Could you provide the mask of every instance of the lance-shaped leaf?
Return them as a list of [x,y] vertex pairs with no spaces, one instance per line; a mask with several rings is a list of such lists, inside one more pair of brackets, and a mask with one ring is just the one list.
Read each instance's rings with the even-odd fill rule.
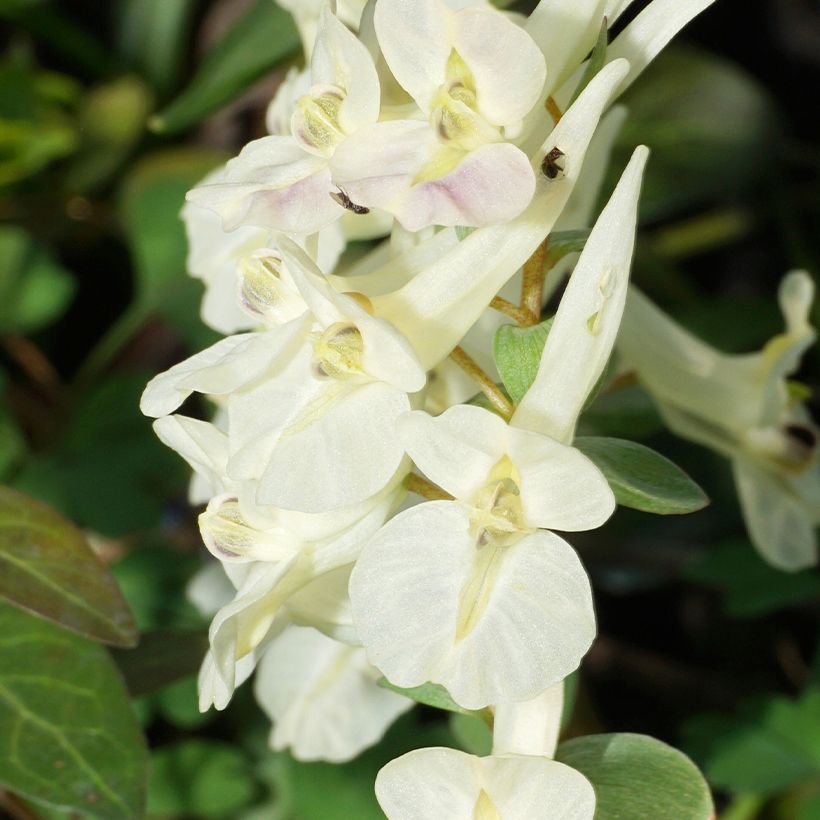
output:
[[512,401],[516,403],[522,399],[535,379],[546,340],[552,326],[553,319],[549,319],[539,324],[529,327],[517,327],[513,325],[505,325],[499,328],[494,337],[493,350],[494,359],[505,388]]
[[642,146],[636,150],[611,198],[594,226],[563,296],[544,350],[537,377],[513,416],[514,424],[568,443],[572,441],[578,417],[607,363],[618,332],[624,307],[634,244],[638,200],[648,149]]
[[133,646],[137,639],[137,629],[129,609],[114,579],[90,547],[82,533],[68,521],[46,506],[10,488],[0,486],[0,597],[70,630],[102,642],[120,646]]
[[619,820],[623,818],[651,818],[655,820],[708,820],[714,817],[714,808],[708,785],[694,763],[682,753],[651,737],[635,734],[620,733],[580,737],[560,744],[555,759],[584,774],[594,787],[596,796],[595,820]]
[[586,455],[605,475],[620,505],[655,514],[683,514],[697,511],[708,504],[708,499],[704,492],[687,474],[668,459],[646,446],[623,439],[600,437],[577,437],[573,445]]
[[528,259],[552,228],[568,200],[578,178],[587,148],[613,91],[629,69],[625,62],[614,62],[600,72],[562,119],[532,160],[539,168],[545,153],[558,146],[567,157],[565,177],[548,181],[539,171],[536,192],[529,206],[519,217],[503,225],[487,227],[475,231],[399,290],[373,300],[376,314],[389,320],[411,341],[421,362],[428,369],[436,365],[452,351],[499,290]]
[[59,629],[8,604],[0,604],[0,785],[37,802],[104,820],[128,820],[143,817],[147,771],[147,750],[117,670],[104,648]]

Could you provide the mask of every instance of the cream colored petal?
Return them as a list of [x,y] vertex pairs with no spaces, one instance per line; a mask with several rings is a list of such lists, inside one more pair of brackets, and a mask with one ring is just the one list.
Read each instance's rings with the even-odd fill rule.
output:
[[445,80],[445,68],[452,46],[452,38],[450,29],[452,13],[438,0],[379,0],[375,8],[374,22],[380,45],[387,63],[396,79],[407,92],[412,96],[423,110],[429,111],[432,96]]
[[567,155],[567,172],[563,179],[548,181],[539,175],[535,195],[523,214],[505,225],[485,228],[475,231],[434,264],[396,292],[373,300],[377,315],[387,318],[411,341],[423,365],[430,370],[453,349],[486,308],[492,298],[523,264],[552,228],[574,187],[588,146],[609,97],[629,68],[625,63],[613,63],[596,76],[542,146],[542,153],[535,157],[534,164],[539,167],[545,152],[558,145]]
[[234,391],[253,380],[270,368],[274,367],[277,360],[288,356],[296,343],[304,334],[304,323],[298,319],[266,333],[251,333],[228,337],[153,378],[146,387],[141,399],[140,408],[145,415],[157,417],[172,413],[193,391],[209,395],[223,395]]
[[589,53],[597,40],[606,10],[606,0],[541,0],[525,23],[526,30],[541,50],[546,61],[547,86],[544,90],[545,97],[561,87]]
[[499,416],[482,408],[459,404],[435,418],[421,411],[410,412],[400,417],[397,426],[398,434],[408,454],[427,477],[458,499],[468,501],[484,486],[493,467],[505,454],[507,442],[507,425]]
[[254,689],[257,700],[273,723],[270,739],[271,748],[278,751],[289,749],[296,759],[306,761],[322,760],[339,763],[349,760],[379,741],[392,722],[414,705],[411,700],[377,685],[378,674],[367,662],[364,650],[339,643],[311,628],[289,626],[267,646],[256,676]]
[[794,572],[817,564],[817,541],[812,513],[805,507],[791,490],[786,480],[775,473],[766,470],[749,459],[738,458],[733,461],[733,470],[742,510],[751,540],[760,553],[769,563],[782,570]]
[[363,44],[331,12],[329,6],[325,5],[320,14],[317,36],[311,56],[311,82],[316,85],[333,85],[345,90],[345,96],[339,111],[339,122],[343,130],[349,134],[365,123],[373,122],[378,118],[380,103],[380,90],[377,72],[369,53]]
[[513,417],[512,424],[552,437],[562,443],[571,443],[581,410],[607,364],[620,326],[625,301],[634,245],[638,200],[648,149],[641,147],[636,150],[615,191],[595,224],[562,298],[544,349],[535,381],[520,403]]
[[468,67],[475,81],[479,111],[489,122],[499,127],[519,123],[540,100],[546,75],[544,57],[530,35],[500,12],[488,6],[472,6],[453,15],[452,28],[455,48]]
[[527,526],[564,531],[578,531],[598,528],[615,512],[616,503],[613,493],[601,471],[580,451],[543,436],[511,426],[508,433],[508,450],[512,461],[520,474],[520,497]]
[[551,532],[536,532],[507,547],[478,546],[467,511],[456,502],[429,502],[412,508],[395,517],[366,544],[351,575],[350,592],[355,624],[370,660],[394,684],[409,688],[430,681],[443,685],[460,705],[474,710],[504,700],[525,700],[548,688],[574,670],[594,639],[595,623],[589,582],[575,552],[568,544]]

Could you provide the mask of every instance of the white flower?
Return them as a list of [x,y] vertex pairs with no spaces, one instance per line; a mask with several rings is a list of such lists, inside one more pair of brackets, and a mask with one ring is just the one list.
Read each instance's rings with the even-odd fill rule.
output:
[[478,407],[456,406],[435,419],[417,411],[401,418],[398,426],[408,453],[423,472],[457,500],[422,503],[396,516],[366,544],[351,577],[350,592],[355,624],[370,659],[396,686],[411,687],[430,681],[444,685],[459,705],[478,709],[501,700],[527,700],[574,671],[596,635],[589,581],[574,550],[548,527],[567,531],[597,528],[612,514],[616,503],[604,476],[581,452],[533,433],[508,427],[502,419]]
[[[185,203],[180,215],[185,225],[188,244],[187,268],[190,275],[203,281],[205,292],[201,307],[201,316],[205,324],[222,333],[231,333],[252,328],[260,323],[260,317],[243,302],[241,289],[238,301],[237,291],[242,270],[255,264],[254,260],[279,257],[276,251],[267,247],[271,240],[271,233],[265,229],[249,226],[241,226],[231,231],[224,231],[219,215],[190,201]],[[346,244],[339,222],[320,231],[316,239],[318,265],[325,271],[332,272]],[[218,184],[224,177],[224,168],[220,168],[205,177],[199,185]]]
[[430,748],[413,751],[389,763],[379,771],[376,782],[376,796],[389,820],[527,820],[592,820],[595,809],[595,793],[589,781],[574,769],[545,757],[504,755],[481,758],[448,748]]
[[395,684],[408,688],[430,681],[442,684],[459,704],[472,709],[503,701],[531,699],[575,669],[594,638],[595,628],[588,579],[572,547],[549,530],[575,531],[599,527],[611,515],[616,503],[604,476],[586,457],[570,446],[577,418],[609,357],[621,318],[631,261],[640,184],[648,152],[639,147],[595,225],[559,307],[534,384],[522,400],[509,425],[489,411],[467,406],[453,407],[435,419],[418,412],[402,416],[398,426],[408,454],[428,477],[456,499],[422,504],[395,517],[366,544],[351,577],[350,591],[355,623],[370,660]]
[[289,274],[310,311],[268,332],[230,337],[155,378],[146,389],[142,403],[144,413],[159,416],[172,412],[193,390],[210,395],[227,395],[230,455],[226,474],[235,481],[259,480],[256,503],[315,514],[357,504],[380,492],[395,477],[404,453],[394,433],[394,418],[411,407],[408,395],[423,388],[426,376],[407,340],[388,323],[370,314],[367,302],[337,292],[326,282],[309,258],[292,242],[281,240]]
[[379,528],[394,507],[401,490],[396,488],[383,493],[372,505],[369,512],[341,533],[321,541],[303,544],[279,560],[222,564],[237,587],[234,599],[220,609],[214,618],[209,631],[210,650],[204,661],[199,677],[200,709],[207,710],[212,704],[218,709],[225,708],[235,688],[251,674],[267,645],[291,619],[288,605],[300,592],[307,593],[295,603],[295,612],[299,623],[324,627],[340,605],[335,601],[329,606],[323,601],[321,592],[316,596],[317,612],[312,612],[313,597],[306,592],[308,586],[336,570],[349,566],[357,557],[364,541]]
[[379,673],[368,663],[363,649],[339,643],[311,628],[289,626],[267,646],[256,676],[254,689],[257,701],[273,722],[270,738],[270,747],[278,751],[289,749],[296,759],[305,761],[320,760],[343,763],[380,740],[386,730],[395,719],[413,707],[413,701],[377,685]]
[[763,557],[780,569],[795,570],[817,563],[817,542],[814,529],[820,522],[820,464],[817,447],[818,433],[800,400],[790,392],[786,377],[797,369],[801,355],[817,338],[808,318],[815,287],[807,273],[794,271],[783,280],[778,293],[787,328],[756,354],[730,355],[719,352],[687,332],[647,300],[637,289],[631,289],[618,346],[625,363],[634,369],[655,399],[667,423],[677,434],[710,447],[731,459],[742,508],[750,536]]
[[330,195],[339,191],[332,182],[328,162],[339,145],[362,126],[377,121],[380,104],[379,81],[373,62],[365,46],[325,7],[321,14],[316,42],[311,59],[311,87],[298,100],[291,117],[291,134],[287,136],[268,136],[249,143],[237,157],[228,163],[222,181],[194,188],[188,195],[187,200],[220,214],[226,231],[242,225],[251,225],[287,233],[311,234],[338,219],[346,210]]
[[520,130],[523,119],[538,102],[545,75],[544,59],[526,32],[495,9],[482,5],[453,11],[441,0],[421,0],[411,4],[397,0],[379,0],[375,8],[375,25],[380,47],[393,75],[419,106],[421,117],[372,123],[359,129],[355,138],[340,146],[331,161],[334,180],[359,204],[381,207],[395,215],[407,229],[418,230],[431,224],[483,226],[506,222],[518,215],[528,204],[535,189],[535,175],[526,155],[508,140]]

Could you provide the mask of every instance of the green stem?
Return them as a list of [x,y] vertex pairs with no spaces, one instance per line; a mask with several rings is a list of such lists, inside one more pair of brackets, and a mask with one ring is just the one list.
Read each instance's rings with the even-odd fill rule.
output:
[[721,815],[720,820],[753,820],[757,817],[766,799],[756,795],[736,795]]

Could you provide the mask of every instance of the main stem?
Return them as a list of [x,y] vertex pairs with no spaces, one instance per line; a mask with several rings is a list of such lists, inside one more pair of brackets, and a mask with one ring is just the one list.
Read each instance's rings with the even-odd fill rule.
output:
[[508,421],[511,417],[514,409],[512,404],[504,393],[470,355],[459,346],[454,349],[450,355],[453,361],[457,364],[475,381],[496,411]]

